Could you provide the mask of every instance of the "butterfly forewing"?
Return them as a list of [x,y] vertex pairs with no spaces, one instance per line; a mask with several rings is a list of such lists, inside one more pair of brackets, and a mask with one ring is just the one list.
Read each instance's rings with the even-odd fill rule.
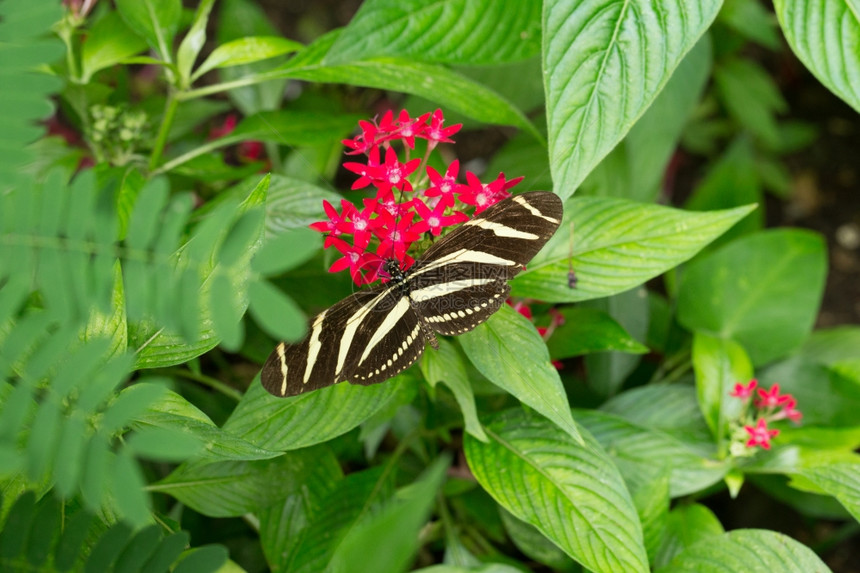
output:
[[264,388],[278,396],[293,396],[346,380],[354,384],[372,384],[386,380],[415,362],[423,353],[425,342],[436,343],[432,331],[447,335],[464,333],[488,319],[504,302],[510,290],[507,281],[519,272],[555,232],[562,219],[563,211],[561,200],[553,193],[532,192],[516,196],[496,204],[437,241],[410,269],[386,285],[359,292],[341,301],[312,320],[306,340],[294,345],[280,343],[266,361],[261,375]]

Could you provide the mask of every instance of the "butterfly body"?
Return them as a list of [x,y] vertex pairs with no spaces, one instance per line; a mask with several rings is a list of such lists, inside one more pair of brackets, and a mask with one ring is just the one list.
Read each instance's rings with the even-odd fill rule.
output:
[[437,241],[408,270],[401,269],[396,261],[387,261],[385,269],[390,278],[388,283],[357,292],[337,303],[311,320],[306,338],[298,344],[279,343],[263,366],[261,377],[264,387],[275,396],[294,396],[342,381],[365,385],[382,382],[407,368],[422,356],[426,342],[438,348],[435,334],[455,335],[470,331],[500,308],[510,292],[509,282],[553,235],[561,221],[563,211],[560,199],[550,192],[531,192],[515,196],[495,204]]

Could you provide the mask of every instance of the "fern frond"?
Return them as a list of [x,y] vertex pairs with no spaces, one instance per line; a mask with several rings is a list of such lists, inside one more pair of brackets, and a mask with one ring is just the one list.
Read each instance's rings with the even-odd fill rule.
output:
[[0,570],[13,572],[96,571],[130,571],[165,572],[182,562],[194,566],[194,571],[216,571],[227,561],[227,549],[218,545],[188,549],[189,535],[183,531],[165,534],[160,526],[151,525],[135,531],[124,522],[119,522],[106,529],[89,511],[80,509],[66,517],[67,508],[49,495],[39,500],[31,490],[16,499],[0,531]]
[[0,83],[3,87],[0,108],[0,123],[3,127],[0,137],[0,190],[25,186],[32,179],[22,168],[33,162],[34,152],[27,147],[44,131],[36,122],[50,115],[53,108],[47,96],[60,90],[61,81],[37,69],[59,58],[63,52],[63,45],[58,39],[46,37],[46,33],[62,14],[61,6],[55,2],[34,2],[26,0],[7,0],[0,3]]

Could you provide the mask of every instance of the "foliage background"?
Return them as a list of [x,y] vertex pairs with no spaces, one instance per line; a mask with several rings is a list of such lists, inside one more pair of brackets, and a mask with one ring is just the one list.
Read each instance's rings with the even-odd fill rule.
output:
[[[53,2],[0,1],[3,148],[0,244],[0,465],[3,469],[0,558],[8,570],[146,569],[345,570],[369,560],[384,572],[445,562],[432,570],[595,570],[698,570],[703,559],[732,571],[757,561],[771,570],[811,570],[823,555],[833,571],[850,571],[858,510],[858,329],[846,327],[812,331],[829,259],[830,298],[849,301],[818,316],[819,328],[857,322],[857,280],[841,291],[833,269],[856,274],[857,194],[836,195],[853,187],[858,104],[856,39],[860,25],[843,2],[775,2],[778,26],[766,5],[744,2],[521,2],[515,12],[490,1],[392,2],[316,3],[303,12],[237,0],[182,7],[169,0],[101,2],[85,21],[69,21]],[[529,188],[551,188],[566,198],[576,234],[561,232],[514,285],[515,294],[566,304],[567,327],[550,338],[549,356],[566,361],[563,371],[497,358],[518,353],[548,356],[528,323],[508,311],[473,334],[451,342],[397,380],[367,389],[344,385],[293,400],[274,400],[253,379],[275,339],[300,337],[304,317],[344,295],[344,283],[327,276],[317,238],[301,229],[321,215],[320,202],[348,184],[337,171],[343,139],[357,122],[391,104],[419,111],[440,106],[467,125],[461,158],[487,162],[487,173],[526,174]],[[743,461],[725,457],[722,429],[726,385],[754,376],[786,386],[800,401],[806,421],[769,454]],[[821,236],[797,230],[759,231],[765,221],[821,227],[832,245],[828,259]],[[242,161],[236,143],[263,140],[269,164]],[[232,110],[244,117],[232,133],[212,140],[206,132]],[[59,111],[50,129],[74,135],[44,138],[32,120],[49,117],[51,94]],[[634,287],[668,270],[648,294]],[[571,254],[580,284],[566,287]],[[848,104],[836,104],[805,70]],[[642,204],[654,202],[686,207],[686,212]],[[672,269],[717,239],[681,270]]]

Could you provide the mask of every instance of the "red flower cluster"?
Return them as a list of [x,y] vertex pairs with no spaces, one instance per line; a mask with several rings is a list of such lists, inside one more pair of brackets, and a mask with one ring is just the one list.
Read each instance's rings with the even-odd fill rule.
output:
[[[759,383],[755,378],[744,384],[738,382],[730,393],[731,396],[744,400],[746,408],[741,420],[748,422],[742,426],[747,435],[745,446],[751,448],[758,446],[770,450],[771,440],[779,434],[779,430],[768,428],[767,424],[778,420],[787,419],[797,423],[801,418],[803,413],[796,409],[797,402],[795,398],[789,394],[780,394],[779,384],[775,384],[768,390],[761,388],[756,389]],[[751,415],[746,411],[752,403],[756,411]]]
[[[445,126],[442,111],[438,110],[413,118],[403,109],[395,119],[393,112],[387,111],[379,121],[359,121],[360,132],[355,138],[343,141],[350,155],[366,154],[367,162],[345,162],[343,167],[359,176],[352,186],[353,190],[374,186],[375,196],[363,199],[361,208],[346,200],[341,200],[340,210],[325,200],[323,205],[328,219],[309,225],[313,229],[327,234],[323,246],[336,248],[342,255],[328,270],[335,272],[348,269],[354,282],[358,285],[372,282],[378,278],[387,260],[395,259],[404,270],[415,261],[406,253],[425,233],[438,237],[444,228],[468,220],[468,215],[456,209],[458,201],[462,206],[475,206],[475,214],[511,195],[507,190],[521,181],[522,177],[507,181],[502,173],[492,182],[485,185],[471,171],[465,174],[467,184],[458,183],[459,161],[453,160],[443,176],[427,164],[429,156],[439,143],[453,143],[450,137],[460,130],[461,125]],[[423,158],[409,158],[417,139],[427,140],[427,150]]]

